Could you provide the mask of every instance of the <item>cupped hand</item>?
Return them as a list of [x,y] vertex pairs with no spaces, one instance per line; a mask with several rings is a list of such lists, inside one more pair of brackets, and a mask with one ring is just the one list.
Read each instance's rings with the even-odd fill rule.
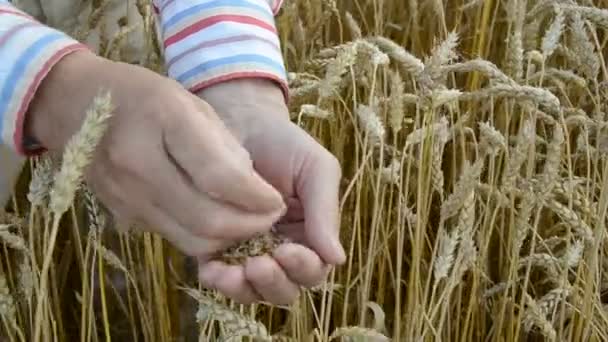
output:
[[339,187],[341,176],[341,168],[336,158],[301,128],[291,122],[282,91],[275,83],[261,79],[242,79],[221,83],[202,90],[197,94],[212,106],[231,131],[249,152],[255,169],[263,178],[281,193],[288,207],[287,213],[277,225],[278,231],[294,242],[282,245],[272,255],[252,258],[243,266],[229,265],[205,258],[199,258],[199,278],[203,284],[229,294],[240,303],[248,303],[261,300],[277,304],[290,304],[298,295],[301,287],[312,287],[321,283],[326,277],[331,266],[342,264],[345,260],[344,250],[339,240]]
[[188,255],[204,258],[214,254],[237,239],[243,239],[268,230],[284,212],[285,205],[280,194],[254,171],[249,154],[231,134],[209,105],[184,89],[177,83],[140,67],[105,60],[87,52],[77,52],[66,57],[54,67],[37,92],[26,118],[25,134],[35,138],[47,149],[61,151],[70,137],[78,130],[84,115],[93,98],[102,90],[110,91],[115,109],[107,131],[85,173],[88,184],[104,204],[115,214],[124,220],[140,222],[152,232],[158,233]]

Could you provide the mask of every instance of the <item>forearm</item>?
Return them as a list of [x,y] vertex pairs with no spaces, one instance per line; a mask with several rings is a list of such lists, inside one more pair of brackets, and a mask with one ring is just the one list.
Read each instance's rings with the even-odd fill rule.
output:
[[287,96],[286,74],[274,17],[277,13],[282,1],[274,0],[220,0],[210,1],[154,0],[158,16],[159,30],[161,35],[169,77],[176,80],[189,90],[195,93],[212,85],[230,80],[246,78],[264,78],[276,82]]

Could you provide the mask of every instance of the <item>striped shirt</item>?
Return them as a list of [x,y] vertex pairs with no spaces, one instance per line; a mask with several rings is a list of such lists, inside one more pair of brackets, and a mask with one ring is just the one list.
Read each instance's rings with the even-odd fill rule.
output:
[[154,0],[154,6],[158,15],[159,31],[162,40],[169,77],[178,81],[191,91],[195,92],[213,83],[241,77],[263,77],[277,81],[282,87],[287,97],[286,73],[275,23],[275,17],[283,0]]
[[[216,83],[239,78],[253,77],[274,80],[281,86],[287,98],[288,94],[285,68],[275,22],[275,17],[282,4],[282,0],[152,0],[156,16],[158,32],[162,40],[164,57],[169,77],[177,81],[190,91],[195,92]],[[11,160],[25,156],[29,153],[24,147],[22,128],[25,114],[38,86],[49,71],[61,58],[74,51],[88,48],[63,32],[40,23],[23,11],[11,4],[9,0],[0,0],[0,80],[0,202],[6,190],[6,171],[13,166]],[[3,157],[7,150],[12,152],[14,156]]]

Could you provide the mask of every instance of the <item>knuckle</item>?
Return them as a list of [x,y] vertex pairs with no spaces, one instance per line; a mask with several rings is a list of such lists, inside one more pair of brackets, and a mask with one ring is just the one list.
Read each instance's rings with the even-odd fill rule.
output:
[[[160,127],[177,129],[181,121],[180,116],[176,116],[172,118],[170,114],[171,110],[165,106],[158,105],[156,106],[150,106],[145,112],[146,120]],[[158,99],[156,102],[158,103]]]
[[181,131],[183,127],[186,111],[179,107],[184,103],[183,99],[183,95],[169,89],[170,91],[156,92],[150,95],[150,101],[146,104],[142,104],[142,111],[145,115],[145,119],[154,123],[159,126],[172,131]]
[[129,171],[133,171],[137,166],[136,160],[126,146],[115,143],[106,149],[106,157],[108,162],[111,167],[125,170]]
[[[220,163],[215,163],[212,165],[207,165],[202,169],[198,173],[194,180],[197,186],[199,187],[211,197],[214,198],[219,195],[219,191],[222,189],[221,178],[225,172],[219,164]],[[216,219],[207,218],[211,220],[215,220]]]

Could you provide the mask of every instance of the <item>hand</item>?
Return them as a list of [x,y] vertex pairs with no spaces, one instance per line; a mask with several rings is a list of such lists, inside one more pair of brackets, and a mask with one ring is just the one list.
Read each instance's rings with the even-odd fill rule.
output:
[[200,257],[199,275],[201,282],[207,286],[229,294],[239,302],[246,303],[262,300],[278,304],[287,304],[296,298],[301,287],[311,287],[317,285],[326,277],[330,266],[343,263],[346,257],[339,240],[339,184],[341,177],[341,168],[335,157],[320,145],[302,129],[291,122],[282,92],[274,83],[259,79],[248,79],[224,82],[205,89],[197,94],[209,103],[251,155],[256,171],[282,194],[288,206],[288,213],[277,226],[278,230],[295,242],[280,246],[273,255],[251,258],[244,267],[229,265]]
[[158,233],[191,257],[204,257],[213,254],[238,239],[248,238],[257,233],[268,231],[273,223],[284,213],[285,206],[279,193],[255,173],[248,153],[230,133],[208,104],[186,91],[177,83],[140,67],[108,61],[88,52],[77,52],[66,57],[55,66],[39,88],[27,114],[24,134],[35,138],[48,150],[61,151],[70,137],[78,130],[86,110],[100,90],[110,90],[115,109],[107,130],[85,174],[88,184],[104,204],[121,219],[139,221],[150,227],[150,231]]

